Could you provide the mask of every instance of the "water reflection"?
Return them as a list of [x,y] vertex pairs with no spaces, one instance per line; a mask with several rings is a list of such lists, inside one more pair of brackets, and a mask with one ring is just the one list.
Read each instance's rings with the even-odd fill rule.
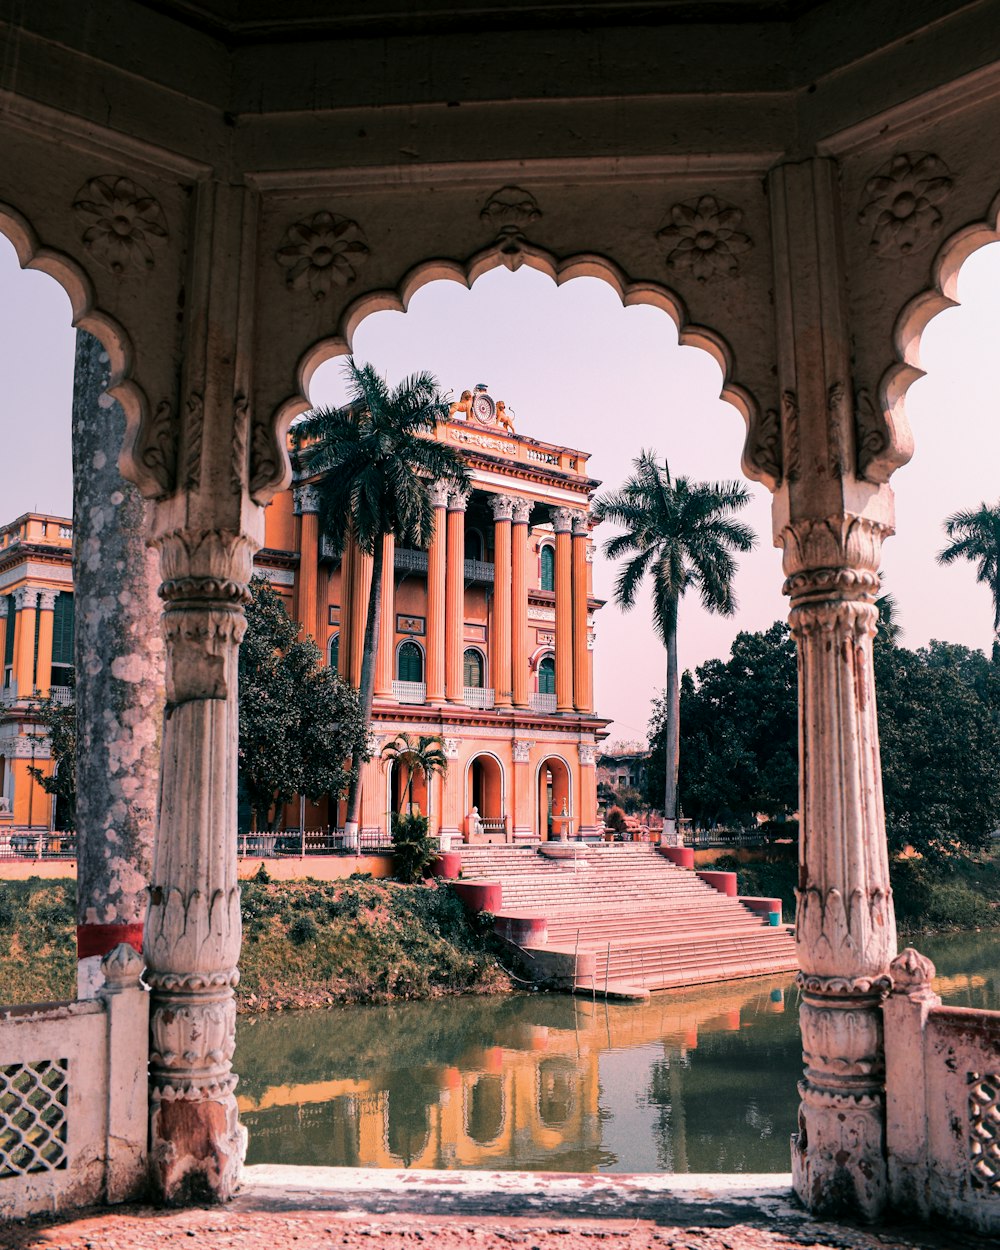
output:
[[[489,1168],[591,1172],[660,1171],[723,1172],[788,1170],[788,1136],[794,1128],[801,1057],[794,986],[789,977],[656,995],[649,1004],[610,1004],[563,996],[462,999],[374,1008],[351,1008],[240,1020],[235,1067],[242,1075],[238,1095],[242,1118],[249,1130],[248,1162],[407,1168]],[[959,1005],[1000,1007],[1000,940],[979,934],[921,942],[940,970],[937,991]]]

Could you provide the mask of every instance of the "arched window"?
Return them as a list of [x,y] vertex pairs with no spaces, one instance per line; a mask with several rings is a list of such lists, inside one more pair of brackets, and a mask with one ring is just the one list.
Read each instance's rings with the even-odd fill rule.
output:
[[482,688],[484,684],[484,672],[483,657],[478,650],[471,648],[464,651],[464,686],[468,688]]
[[541,551],[541,589],[550,591],[554,591],[554,548],[550,545],[545,545]]
[[339,633],[332,635],[329,644],[329,668],[336,670],[339,665],[339,644],[340,642]]
[[544,657],[541,661],[538,668],[538,691],[542,694],[555,694],[555,665],[554,658],[551,654]]
[[470,528],[465,531],[465,558],[470,560],[483,561],[485,558],[483,534],[478,529]]
[[415,642],[403,642],[399,649],[397,659],[397,677],[399,681],[419,683],[423,681],[423,654],[420,648]]

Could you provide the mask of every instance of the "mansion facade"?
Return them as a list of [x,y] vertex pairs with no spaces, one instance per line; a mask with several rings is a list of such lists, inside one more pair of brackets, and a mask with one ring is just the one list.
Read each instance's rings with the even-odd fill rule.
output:
[[[459,837],[516,842],[597,833],[596,752],[607,723],[595,715],[593,704],[593,616],[602,603],[593,596],[590,502],[598,483],[587,475],[587,454],[515,434],[510,416],[479,386],[433,434],[463,453],[472,479],[469,491],[430,487],[437,524],[428,551],[400,549],[390,536],[384,540],[382,607],[372,722],[376,750],[362,771],[361,836],[388,829],[403,800],[406,778],[381,760],[381,748],[401,733],[441,736],[449,765],[446,776],[414,780],[414,800],[444,844]],[[257,553],[254,570],[269,580],[305,633],[313,634],[328,661],[356,688],[360,683],[363,637],[373,560],[349,543],[342,556],[329,549],[319,529],[319,495],[314,482],[303,479],[267,507],[264,548]],[[338,815],[323,804],[308,805],[306,825],[336,825]],[[298,824],[298,805],[292,804],[285,823]]]

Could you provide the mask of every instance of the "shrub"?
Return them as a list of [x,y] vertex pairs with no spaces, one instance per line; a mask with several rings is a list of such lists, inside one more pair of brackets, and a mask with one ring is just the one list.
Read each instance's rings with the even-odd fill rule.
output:
[[301,946],[316,939],[319,931],[316,922],[311,913],[305,912],[296,917],[290,926],[288,931],[290,940],[297,946]]
[[626,826],[625,813],[621,807],[617,806],[613,806],[609,808],[605,817],[605,827],[616,832],[625,832]]
[[425,817],[414,814],[394,816],[392,824],[392,836],[394,852],[394,865],[396,879],[404,883],[415,883],[421,881],[437,854],[437,840],[427,835],[428,823]]

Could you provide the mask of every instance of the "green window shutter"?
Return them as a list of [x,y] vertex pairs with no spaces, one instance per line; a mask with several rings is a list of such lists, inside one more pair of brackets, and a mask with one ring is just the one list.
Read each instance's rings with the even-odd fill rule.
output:
[[464,687],[469,688],[483,688],[483,665],[481,653],[474,649],[469,649],[464,652]]
[[550,546],[544,546],[541,552],[541,589],[550,591],[554,591],[554,549]]
[[3,663],[5,669],[13,664],[14,637],[15,631],[15,617],[16,607],[13,595],[7,595],[6,599],[7,605],[7,623]]
[[555,694],[555,669],[554,656],[545,656],[538,667],[539,694]]
[[399,649],[397,665],[399,681],[420,683],[423,679],[423,658],[422,653],[418,645],[412,642],[406,642]]
[[56,666],[72,667],[74,663],[75,600],[72,594],[62,592],[56,597],[54,610],[52,664]]

